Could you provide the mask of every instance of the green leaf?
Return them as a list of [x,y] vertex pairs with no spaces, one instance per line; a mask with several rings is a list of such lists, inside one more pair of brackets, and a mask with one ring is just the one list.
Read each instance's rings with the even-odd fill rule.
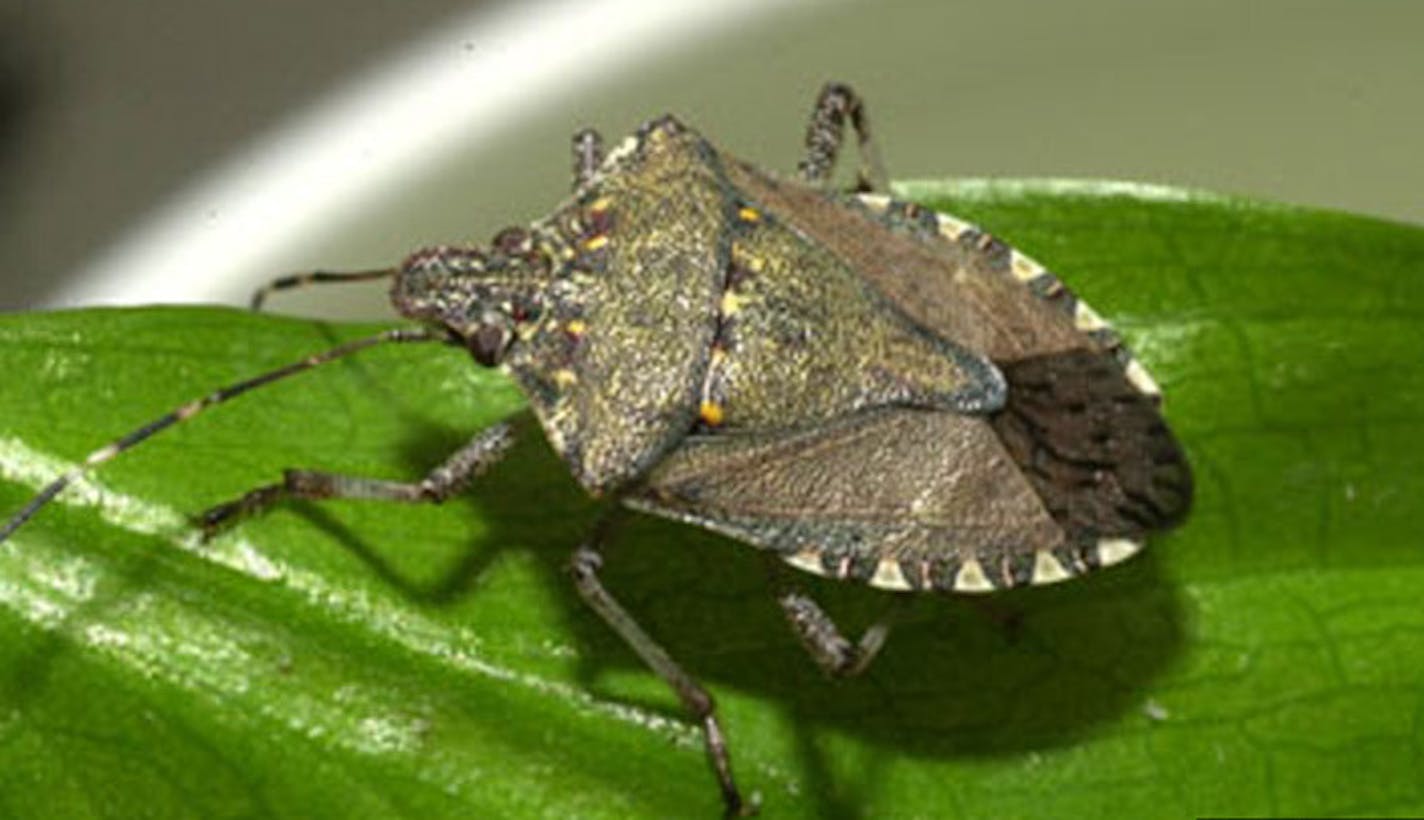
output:
[[[901,192],[979,223],[1047,265],[1120,328],[1159,381],[1199,479],[1198,503],[1188,523],[1130,563],[1065,585],[1019,591],[975,604],[950,596],[916,598],[878,663],[861,680],[824,681],[779,620],[754,549],[691,528],[640,518],[620,534],[605,579],[618,596],[718,697],[742,787],[761,794],[764,815],[1025,818],[1424,813],[1424,544],[1418,516],[1424,473],[1424,230],[1359,217],[1136,185],[1033,183],[908,184]],[[436,509],[353,502],[288,505],[202,544],[184,518],[298,466],[393,478],[415,478],[478,429],[521,408],[518,391],[456,350],[394,345],[270,387],[209,412],[127,453],[57,500],[0,548],[0,815],[23,817],[711,817],[720,805],[699,741],[671,695],[579,601],[563,574],[566,558],[597,511],[536,436],[458,499]],[[218,309],[158,308],[9,316],[1,319],[0,510],[16,510],[45,482],[112,438],[207,390],[372,331]],[[890,596],[808,577],[812,590],[852,630],[873,621]]]

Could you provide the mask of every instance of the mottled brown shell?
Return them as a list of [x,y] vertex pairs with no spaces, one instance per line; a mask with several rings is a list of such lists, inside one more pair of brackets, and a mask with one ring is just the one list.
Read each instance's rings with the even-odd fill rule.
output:
[[610,158],[570,205],[534,229],[568,250],[549,321],[508,364],[526,388],[552,443],[584,485],[595,492],[617,489],[628,506],[712,529],[775,551],[796,567],[894,589],[949,589],[968,592],[1055,581],[1128,557],[1147,533],[1179,522],[1191,501],[1191,476],[1179,447],[1160,416],[1157,387],[1103,321],[1040,265],[965,223],[882,197],[840,195],[777,179],[719,151],[670,117],[650,124]]
[[749,206],[740,192],[728,184],[722,158],[705,140],[669,119],[649,125],[630,146],[612,156],[574,201],[534,229],[568,251],[550,290],[552,305],[545,325],[512,352],[507,364],[526,389],[554,447],[586,487],[596,493],[622,487],[647,472],[695,428],[753,432],[800,429],[876,407],[908,406],[983,413],[1003,405],[1006,388],[999,371],[985,358],[942,334],[930,333],[891,304],[853,268],[810,237]]

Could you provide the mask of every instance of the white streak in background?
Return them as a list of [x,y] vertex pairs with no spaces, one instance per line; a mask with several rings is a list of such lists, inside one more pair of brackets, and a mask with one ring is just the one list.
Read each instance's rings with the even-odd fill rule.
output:
[[1160,202],[1220,201],[1223,195],[1196,189],[1132,181],[1060,178],[1001,179],[993,178],[961,178],[952,180],[910,180],[892,183],[895,194],[906,198],[931,194],[941,194],[964,198],[989,200],[1030,195],[1054,196],[1109,197],[1125,197]]
[[801,0],[724,0],[714,3],[664,3],[651,0],[553,0],[541,3],[507,3],[494,11],[479,9],[443,23],[431,34],[227,162],[90,262],[49,302],[49,306],[212,301],[216,294],[252,289],[244,274],[256,270],[276,271],[280,259],[320,227],[341,223],[447,156],[517,128],[522,120],[615,72],[626,71],[695,42],[700,46],[753,20],[795,6],[814,6]]

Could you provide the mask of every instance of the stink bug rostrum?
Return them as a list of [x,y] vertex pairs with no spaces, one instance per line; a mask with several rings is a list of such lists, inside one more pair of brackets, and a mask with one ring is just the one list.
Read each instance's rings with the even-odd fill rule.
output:
[[[385,342],[439,342],[466,347],[479,365],[502,368],[520,384],[553,448],[586,490],[633,509],[699,525],[758,546],[802,570],[888,589],[975,593],[1065,579],[1125,559],[1139,549],[1146,534],[1178,523],[1188,510],[1193,484],[1181,450],[1161,417],[1158,388],[1109,327],[1044,268],[987,234],[947,216],[890,198],[861,102],[847,86],[830,84],[817,99],[797,180],[777,178],[722,151],[669,115],[649,122],[610,153],[592,130],[574,136],[574,194],[543,221],[500,232],[488,247],[438,247],[416,252],[394,269],[347,274],[322,273],[278,279],[255,296],[310,283],[392,277],[392,302],[402,315],[422,323],[342,345],[200,398],[90,454],[80,466],[49,484],[0,530],[1,541],[81,474],[165,428],[253,388]],[[209,533],[290,497],[441,501],[506,453],[515,428],[501,423],[483,431],[420,481],[405,483],[298,470],[201,515]],[[673,688],[702,731],[728,812],[746,811],[711,698],[605,589],[599,575],[606,518],[575,552],[570,567],[579,594]],[[791,626],[817,663],[833,674],[855,673],[871,660],[887,634],[882,624],[852,643],[791,577],[781,577],[777,596]],[[855,190],[834,191],[829,180],[847,124],[856,134],[861,161]]]

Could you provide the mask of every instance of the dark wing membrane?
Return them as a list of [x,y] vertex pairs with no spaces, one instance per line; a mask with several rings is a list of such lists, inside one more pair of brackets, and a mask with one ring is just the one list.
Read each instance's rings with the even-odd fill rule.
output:
[[1163,420],[1153,398],[1132,387],[1122,369],[1106,354],[1083,350],[1024,358],[1001,366],[1010,390],[1004,409],[988,418],[1010,456],[1020,465],[1051,514],[1071,533],[1084,536],[1132,534],[1174,526],[1185,517],[1192,499],[1192,478],[1182,451]]
[[786,433],[689,437],[673,451],[624,500],[635,508],[710,528],[777,552],[791,563],[822,574],[856,579],[891,589],[935,588],[974,592],[1030,582],[1064,579],[1095,564],[1094,544],[1072,544],[985,419],[946,412],[891,408],[865,412],[818,428]]

